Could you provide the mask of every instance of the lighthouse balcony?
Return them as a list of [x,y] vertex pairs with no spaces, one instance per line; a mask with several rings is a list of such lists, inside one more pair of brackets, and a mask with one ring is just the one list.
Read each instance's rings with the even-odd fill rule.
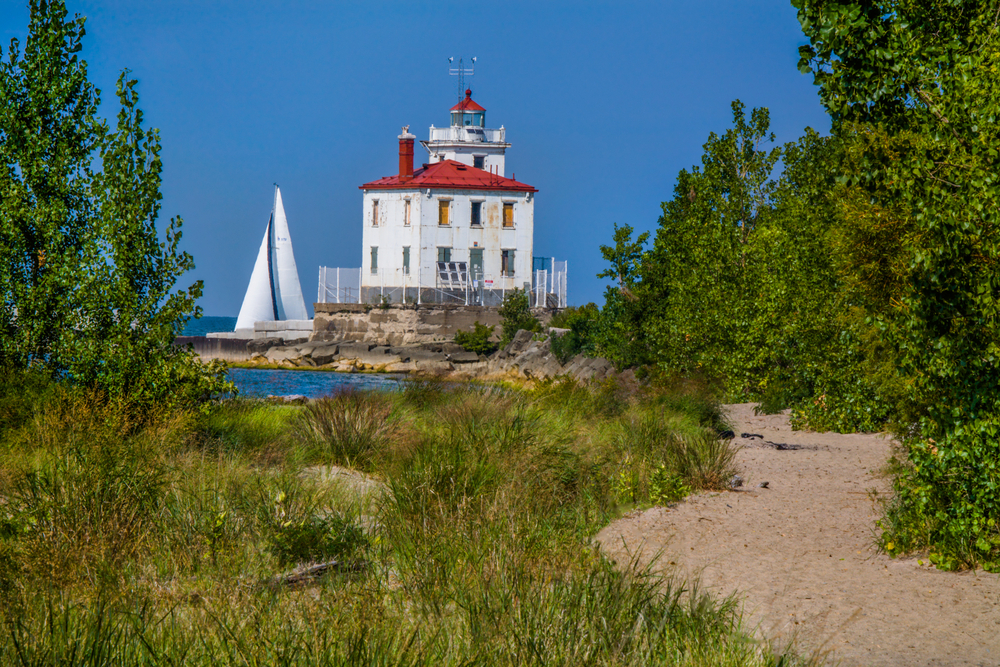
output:
[[455,126],[441,128],[430,127],[430,142],[470,142],[505,143],[505,128],[491,129],[477,127]]

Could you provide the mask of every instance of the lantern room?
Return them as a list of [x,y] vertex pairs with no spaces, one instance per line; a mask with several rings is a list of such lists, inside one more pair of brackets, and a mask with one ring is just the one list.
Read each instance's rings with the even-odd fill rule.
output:
[[471,99],[471,89],[466,89],[465,94],[465,98],[451,108],[451,126],[485,128],[485,109]]

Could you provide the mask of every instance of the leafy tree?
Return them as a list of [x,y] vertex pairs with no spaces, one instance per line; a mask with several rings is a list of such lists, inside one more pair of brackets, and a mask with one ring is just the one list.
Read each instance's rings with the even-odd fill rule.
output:
[[654,244],[642,261],[645,332],[654,358],[665,370],[680,372],[706,370],[725,378],[732,394],[743,396],[756,390],[766,362],[765,327],[775,319],[774,304],[767,299],[761,282],[766,270],[761,264],[758,241],[771,213],[777,183],[770,177],[781,155],[781,147],[766,147],[774,141],[767,108],[754,109],[747,119],[742,102],[732,102],[734,127],[720,136],[710,133],[700,167],[679,173],[673,199],[664,204]]
[[530,301],[528,292],[519,289],[515,289],[506,295],[498,312],[501,318],[501,347],[506,347],[513,339],[519,330],[524,330],[536,332],[541,330],[540,324],[530,311]]
[[155,225],[159,212],[161,174],[160,145],[157,131],[143,128],[135,82],[122,73],[116,91],[121,106],[114,129],[96,117],[100,94],[87,80],[85,62],[79,59],[84,33],[84,18],[68,19],[63,1],[31,0],[29,34],[23,54],[16,38],[0,68],[0,249],[0,362],[15,368],[45,368],[50,374],[144,403],[184,402],[230,387],[221,380],[220,365],[200,365],[190,352],[173,347],[172,341],[190,315],[201,316],[195,302],[203,289],[200,281],[183,291],[171,292],[178,278],[194,266],[191,256],[179,251],[181,219],[172,219],[162,239]]
[[996,489],[1000,458],[1000,307],[1000,272],[1000,189],[998,179],[1000,49],[996,2],[971,2],[793,0],[809,44],[801,48],[800,68],[813,73],[837,132],[862,123],[872,127],[876,141],[868,141],[856,173],[844,174],[882,208],[901,212],[906,224],[905,271],[898,309],[883,321],[895,344],[913,401],[923,412],[917,433],[904,439],[913,468],[899,479],[899,506],[887,518],[883,545],[891,553],[930,545],[932,561],[945,569],[979,563],[1000,570],[1000,496]]
[[95,233],[90,224],[94,208],[90,196],[91,162],[100,138],[100,125],[95,116],[100,96],[87,79],[86,63],[78,58],[84,33],[84,18],[66,19],[66,9],[59,3],[31,2],[29,35],[23,55],[18,40],[12,40],[6,61],[0,62],[0,223],[0,332],[0,361],[20,367],[42,363],[60,371],[66,362],[60,352],[67,339],[71,337],[83,305],[77,290],[83,272],[81,267],[89,263]]
[[626,225],[620,227],[615,223],[614,228],[614,246],[600,246],[601,255],[610,264],[610,268],[598,274],[597,278],[612,278],[618,285],[609,285],[605,292],[605,305],[594,327],[593,340],[597,352],[614,363],[618,369],[643,365],[649,362],[647,346],[644,341],[642,324],[645,313],[637,289],[642,277],[642,262],[649,233],[645,231],[632,241],[633,227]]

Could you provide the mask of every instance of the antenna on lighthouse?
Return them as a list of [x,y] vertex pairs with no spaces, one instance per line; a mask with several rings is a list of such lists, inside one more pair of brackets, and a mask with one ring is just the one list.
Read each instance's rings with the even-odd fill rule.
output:
[[[470,66],[465,66],[463,58],[459,58],[458,65],[449,67],[449,75],[458,76],[458,96],[460,102],[464,96],[464,92],[466,88],[465,79],[466,75],[470,76],[474,75],[475,65],[477,58],[472,56]],[[454,58],[450,57],[448,60],[450,65],[454,65]]]

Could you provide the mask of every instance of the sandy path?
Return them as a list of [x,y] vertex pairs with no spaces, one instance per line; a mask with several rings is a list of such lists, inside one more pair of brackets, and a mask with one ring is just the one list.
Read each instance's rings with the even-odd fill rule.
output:
[[[768,639],[783,643],[794,638],[800,651],[824,653],[830,661],[845,665],[1000,665],[1000,576],[983,572],[949,573],[918,564],[918,559],[892,559],[875,553],[872,543],[877,512],[867,490],[886,491],[886,482],[874,474],[889,457],[889,441],[881,436],[825,434],[792,431],[784,415],[755,416],[750,404],[727,406],[735,432],[754,432],[773,442],[801,445],[801,449],[744,448],[739,455],[746,491],[698,495],[672,509],[657,508],[619,520],[602,530],[598,537],[605,549],[620,561],[638,553],[645,559],[662,551],[658,567],[674,570],[683,575],[700,575],[703,584],[724,594],[735,593],[744,601],[746,617]],[[756,488],[760,481],[769,481],[769,489]]]

